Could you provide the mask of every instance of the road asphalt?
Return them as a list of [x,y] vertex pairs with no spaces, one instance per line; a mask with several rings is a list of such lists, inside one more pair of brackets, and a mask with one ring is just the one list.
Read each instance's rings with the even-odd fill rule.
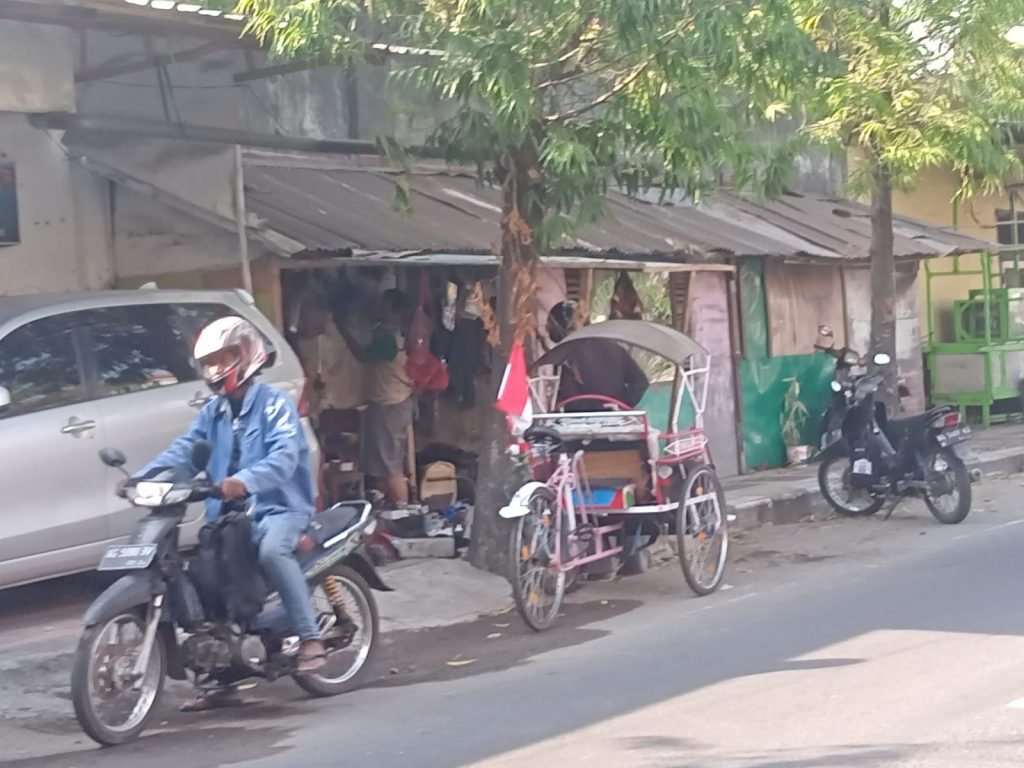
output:
[[725,588],[706,599],[690,596],[675,564],[615,582],[588,584],[575,595],[561,626],[539,636],[531,633],[509,612],[449,627],[390,633],[369,688],[338,699],[310,701],[289,680],[255,690],[253,704],[241,709],[186,716],[174,711],[186,689],[172,685],[151,731],[133,746],[97,750],[77,731],[67,699],[67,656],[0,649],[0,765],[21,768],[78,768],[251,766],[255,768],[581,766],[588,768],[836,768],[870,766],[929,768],[1020,766],[1024,761],[1024,645],[1022,480],[1018,475],[977,485],[972,515],[960,526],[942,527],[917,502],[900,507],[891,519],[832,520],[763,528],[743,534],[733,550]]

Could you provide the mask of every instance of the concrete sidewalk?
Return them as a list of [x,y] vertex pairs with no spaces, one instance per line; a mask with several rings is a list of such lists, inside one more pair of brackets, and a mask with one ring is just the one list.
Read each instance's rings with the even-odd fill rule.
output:
[[[748,529],[767,524],[794,523],[814,515],[829,512],[830,508],[818,489],[817,475],[819,464],[812,464],[761,472],[722,480],[730,512],[736,516],[735,528]],[[1024,425],[1014,424],[975,430],[970,445],[973,456],[968,467],[980,469],[983,474],[1006,474],[1024,471]]]

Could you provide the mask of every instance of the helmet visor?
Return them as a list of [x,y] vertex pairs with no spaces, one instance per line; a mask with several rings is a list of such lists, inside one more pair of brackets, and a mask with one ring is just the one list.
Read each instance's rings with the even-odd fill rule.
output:
[[198,361],[200,366],[201,372],[206,381],[212,384],[225,380],[232,372],[237,370],[241,363],[241,357],[240,350],[236,347],[228,347],[205,356]]

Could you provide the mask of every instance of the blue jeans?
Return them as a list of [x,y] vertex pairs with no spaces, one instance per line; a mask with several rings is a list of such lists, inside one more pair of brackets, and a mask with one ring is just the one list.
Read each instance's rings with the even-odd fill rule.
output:
[[311,521],[305,514],[282,513],[264,516],[254,525],[254,536],[258,549],[258,559],[263,572],[277,591],[297,633],[301,640],[319,639],[320,633],[318,624],[311,605],[311,594],[294,550],[301,535]]

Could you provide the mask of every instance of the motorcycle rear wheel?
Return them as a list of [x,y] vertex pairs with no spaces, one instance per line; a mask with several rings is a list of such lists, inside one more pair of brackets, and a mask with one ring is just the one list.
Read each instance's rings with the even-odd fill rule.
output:
[[[311,696],[326,697],[347,693],[360,687],[368,674],[379,643],[379,614],[377,604],[369,586],[360,574],[348,566],[336,566],[326,578],[333,578],[343,596],[346,612],[357,625],[356,633],[349,645],[334,652],[329,652],[326,665],[316,673],[292,676],[296,684]],[[314,604],[320,603],[317,599],[324,587],[319,586],[314,594]],[[328,599],[324,610],[331,610],[331,605]]]
[[[864,517],[873,515],[882,507],[884,499],[870,495],[867,490],[855,490],[850,487],[850,457],[840,454],[831,456],[820,463],[818,474],[818,482],[821,493],[830,506],[841,515],[851,517]],[[844,493],[844,497],[840,497],[840,493]],[[854,493],[857,501],[853,501]]]
[[[932,514],[941,523],[951,525],[960,523],[968,516],[972,501],[972,490],[969,472],[962,460],[951,448],[936,448],[930,452],[926,458],[926,482],[928,486],[923,495],[925,503]],[[931,487],[940,483],[952,485],[952,490],[945,494],[933,495]],[[954,499],[948,498],[955,494]]]

